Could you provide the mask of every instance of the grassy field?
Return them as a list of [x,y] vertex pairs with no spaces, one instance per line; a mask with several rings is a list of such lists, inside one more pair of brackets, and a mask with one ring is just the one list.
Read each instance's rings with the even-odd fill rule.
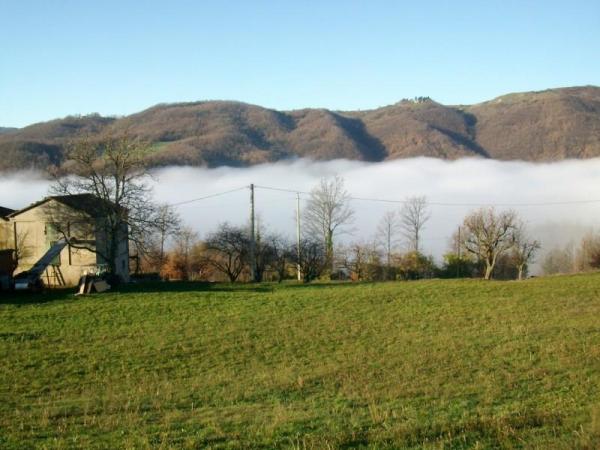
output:
[[275,285],[253,286],[173,284],[130,287],[126,291],[76,298],[70,293],[0,297],[0,448],[457,448],[600,448],[600,274],[532,279],[524,282],[432,281],[369,284]]

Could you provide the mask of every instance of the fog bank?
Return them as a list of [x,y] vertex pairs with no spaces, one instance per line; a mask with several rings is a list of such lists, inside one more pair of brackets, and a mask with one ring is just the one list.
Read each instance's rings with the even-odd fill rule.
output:
[[[428,158],[415,158],[378,163],[367,163],[343,160],[324,162],[299,160],[260,165],[248,168],[215,168],[170,167],[155,171],[154,190],[158,202],[177,203],[246,186],[250,184],[309,192],[322,177],[338,175],[344,177],[347,189],[353,197],[401,200],[409,196],[424,195],[429,200],[431,216],[423,236],[424,249],[438,258],[447,250],[449,239],[466,213],[480,205],[494,204],[499,209],[513,208],[526,220],[535,238],[540,239],[545,250],[578,239],[584,232],[594,226],[600,213],[600,199],[600,159],[572,160],[553,163],[504,162],[480,159],[465,159],[450,161]],[[178,206],[179,211],[187,224],[197,230],[202,237],[220,222],[227,221],[236,224],[246,223],[249,213],[249,191],[244,189],[232,193]],[[256,188],[256,210],[262,222],[270,228],[294,236],[295,232],[295,193]],[[47,195],[48,181],[34,173],[0,174],[0,205],[18,209]],[[386,211],[401,208],[400,204],[360,200],[352,200],[356,215],[353,234],[344,239],[370,240],[373,236],[379,220]],[[550,202],[566,202],[562,204],[542,205]],[[302,194],[302,205],[308,196]]]

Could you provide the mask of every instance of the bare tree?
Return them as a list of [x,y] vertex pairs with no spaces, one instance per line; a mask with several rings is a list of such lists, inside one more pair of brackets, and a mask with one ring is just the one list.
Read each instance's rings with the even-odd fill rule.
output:
[[209,263],[209,261],[206,257],[206,247],[204,242],[198,240],[192,247],[190,253],[190,270],[194,280],[199,279],[204,279],[209,273],[212,267]]
[[[135,254],[131,256],[136,259],[136,274],[141,265],[147,270],[155,271],[160,273],[167,260],[167,245],[181,230],[181,218],[172,205],[165,204],[157,205],[155,219],[155,229],[154,233],[145,237],[144,241],[141,246],[136,242],[132,242],[132,246],[135,250]],[[172,255],[168,257],[172,260]],[[173,261],[169,261],[171,265]]]
[[359,281],[363,281],[367,258],[367,248],[363,243],[357,242],[353,242],[349,244],[341,246],[338,250],[337,255],[338,266],[349,271],[350,277]]
[[477,277],[480,273],[480,259],[475,255],[465,250],[462,234],[459,227],[451,236],[448,241],[448,249],[447,253],[443,255],[444,260],[442,276],[448,278],[453,277],[457,278],[466,277]]
[[194,247],[198,242],[198,234],[192,229],[188,227],[184,227],[179,232],[175,238],[175,252],[178,258],[183,281],[184,280],[189,281],[192,270],[192,262],[191,253]]
[[420,252],[420,242],[422,230],[430,217],[426,197],[409,197],[400,212],[400,226],[403,234],[409,244],[410,249],[416,252]]
[[579,245],[574,254],[574,269],[579,272],[584,271],[588,271],[600,267],[600,235],[596,234],[590,229],[582,238]]
[[217,230],[209,235],[205,241],[206,254],[210,265],[227,276],[231,282],[235,282],[246,267],[248,262],[249,237],[245,228],[237,227],[231,225],[225,222],[219,225]]
[[380,253],[375,242],[353,242],[348,245],[343,247],[341,253],[339,260],[342,267],[350,271],[352,278],[358,281],[366,280],[371,281],[380,280],[382,276],[382,266],[380,257]]
[[327,266],[328,261],[327,260],[326,250],[323,243],[320,240],[310,239],[301,239],[300,244],[300,255],[298,261],[298,254],[295,252],[293,253],[294,263],[300,265],[303,281],[307,283],[319,277]]
[[525,224],[523,222],[519,222],[515,227],[512,234],[513,242],[512,255],[512,259],[517,269],[518,274],[517,276],[518,280],[522,280],[526,269],[534,260],[536,252],[541,248],[541,244],[536,240],[532,240],[528,235]]
[[517,217],[515,212],[511,211],[506,211],[498,213],[492,208],[482,208],[473,212],[466,217],[463,224],[462,243],[465,250],[476,256],[478,260],[485,264],[485,269],[484,278],[487,280],[491,278],[498,257],[508,251],[514,244],[513,234],[517,223]]
[[432,257],[416,251],[409,251],[395,256],[395,268],[397,272],[397,277],[407,280],[412,280],[433,277],[436,271],[436,267]]
[[257,282],[262,282],[266,271],[272,266],[275,258],[274,250],[271,244],[271,240],[265,228],[261,226],[261,222],[257,221],[254,252],[255,252],[255,262],[254,281]]
[[342,177],[337,176],[332,179],[321,179],[319,185],[311,191],[310,197],[304,210],[305,226],[309,236],[321,236],[325,247],[328,264],[333,268],[334,258],[334,237],[341,232],[346,231],[345,227],[353,222],[354,216],[354,212],[349,204],[350,200],[350,196],[344,187],[344,181]]
[[[94,200],[88,209],[93,208],[93,216],[76,213],[70,218],[71,211],[61,208],[48,211],[48,221],[54,224],[58,231],[71,247],[89,250],[98,254],[106,263],[111,273],[116,274],[116,265],[119,257],[128,258],[126,246],[124,251],[122,243],[127,237],[143,248],[148,235],[154,232],[156,225],[156,208],[152,200],[152,192],[147,182],[149,177],[145,160],[148,147],[146,143],[123,136],[105,136],[99,140],[83,139],[70,144],[67,154],[67,160],[63,168],[69,175],[57,173],[50,191],[53,195],[66,196],[85,194],[91,195]],[[89,235],[92,228],[103,235],[103,245],[84,239],[78,239],[71,228],[75,224],[79,224],[81,234]]]
[[575,251],[573,242],[571,242],[562,247],[557,247],[553,248],[546,253],[541,263],[543,274],[548,275],[561,273],[564,274],[577,272],[576,271]]
[[290,240],[283,236],[278,234],[272,233],[267,238],[272,251],[272,267],[278,277],[278,282],[282,282],[286,275],[288,267],[288,263],[292,261],[297,252],[295,244],[292,244]]
[[[164,262],[165,252],[165,246],[167,239],[171,236],[178,236],[181,229],[181,219],[179,215],[172,206],[165,204],[157,206],[155,224],[158,246],[158,264],[160,268]],[[189,229],[185,229],[182,231],[189,231]]]
[[395,211],[387,211],[382,218],[378,226],[377,233],[378,240],[384,249],[386,261],[386,271],[385,278],[389,280],[390,278],[392,262],[392,254],[394,249],[398,243],[398,235],[402,230],[399,214]]
[[257,282],[263,281],[267,272],[275,272],[280,283],[284,279],[287,268],[287,263],[291,260],[290,253],[291,243],[284,237],[274,232],[268,230],[259,224],[256,229],[255,254],[256,261],[255,278]]

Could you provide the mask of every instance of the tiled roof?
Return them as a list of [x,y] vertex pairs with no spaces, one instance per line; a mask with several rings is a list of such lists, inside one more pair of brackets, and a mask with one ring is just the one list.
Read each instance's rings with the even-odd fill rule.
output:
[[86,213],[93,217],[98,217],[105,213],[109,208],[103,207],[108,203],[92,194],[78,194],[76,195],[55,196],[47,197],[20,210],[11,212],[9,216],[15,216],[31,209],[39,206],[51,200],[54,200],[72,208]]
[[0,218],[4,218],[9,215],[15,212],[15,210],[9,208],[1,207],[0,205]]

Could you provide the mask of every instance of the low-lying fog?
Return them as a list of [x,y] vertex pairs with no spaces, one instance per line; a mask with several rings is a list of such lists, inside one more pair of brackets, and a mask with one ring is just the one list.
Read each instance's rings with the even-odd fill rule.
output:
[[[545,250],[579,240],[584,233],[594,227],[600,214],[600,159],[574,160],[552,163],[503,162],[479,159],[466,159],[451,161],[427,158],[415,158],[379,163],[369,163],[341,160],[326,162],[299,160],[261,165],[249,168],[219,168],[215,169],[180,167],[165,168],[155,172],[155,197],[159,202],[176,203],[245,186],[250,184],[308,192],[317,184],[320,178],[341,175],[345,180],[347,189],[353,197],[401,200],[410,196],[426,196],[430,204],[431,217],[423,234],[423,248],[438,259],[448,249],[449,239],[466,213],[480,205],[494,204],[497,209],[513,208],[529,225],[532,236],[540,240]],[[249,190],[244,189],[232,193],[178,206],[179,211],[186,224],[198,231],[201,236],[212,230],[219,222],[228,221],[235,224],[247,223],[249,213]],[[256,188],[256,210],[262,223],[291,237],[295,236],[295,193]],[[20,173],[0,175],[0,206],[20,208],[47,195],[48,183],[38,173]],[[398,204],[353,199],[352,206],[356,210],[353,234],[343,239],[369,240],[375,235],[378,222],[386,211],[401,208]],[[302,204],[308,195],[302,195]]]

